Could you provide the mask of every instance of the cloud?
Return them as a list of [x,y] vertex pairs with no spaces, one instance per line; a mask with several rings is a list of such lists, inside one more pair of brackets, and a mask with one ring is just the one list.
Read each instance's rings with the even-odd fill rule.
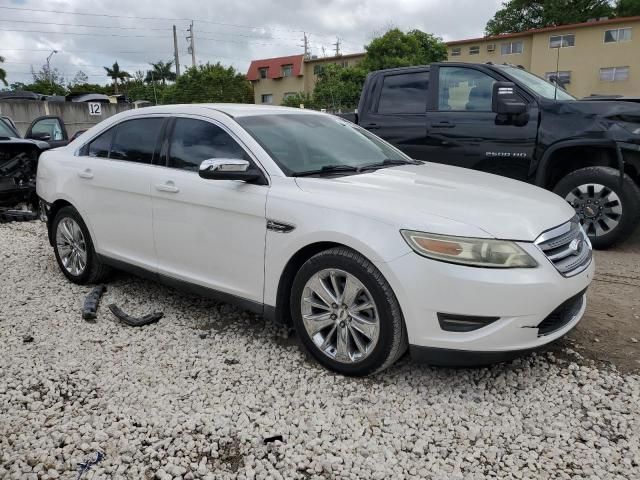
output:
[[[172,24],[177,26],[181,65],[191,65],[191,57],[187,52],[186,30],[192,18],[195,22],[197,62],[202,63],[219,61],[245,72],[251,59],[281,56],[302,52],[302,32],[308,32],[313,54],[322,54],[323,46],[328,55],[333,51],[336,38],[341,40],[343,53],[360,52],[373,36],[391,26],[407,30],[415,28],[438,35],[447,40],[481,36],[487,21],[501,4],[501,0],[451,0],[447,2],[436,0],[308,0],[235,1],[209,0],[182,0],[178,2],[163,0],[63,0],[55,1],[15,0],[9,5],[17,10],[0,9],[0,54],[6,58],[5,68],[10,82],[30,80],[30,68],[39,69],[52,49],[58,50],[50,62],[70,80],[79,69],[89,75],[90,82],[101,83],[109,82],[102,67],[111,65],[117,60],[123,69],[132,72],[146,69],[149,62],[173,59]],[[17,9],[49,10],[68,12],[100,14],[108,16],[79,15],[23,10]]]

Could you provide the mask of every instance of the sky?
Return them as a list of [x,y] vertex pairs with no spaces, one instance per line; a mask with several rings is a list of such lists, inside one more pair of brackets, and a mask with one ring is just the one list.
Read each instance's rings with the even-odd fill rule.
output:
[[149,68],[149,62],[173,60],[172,24],[177,26],[180,63],[189,67],[191,61],[186,38],[190,22],[194,21],[196,63],[220,62],[246,73],[250,60],[302,53],[303,32],[307,32],[312,55],[334,54],[336,38],[340,38],[342,54],[361,52],[370,39],[393,26],[403,30],[418,29],[442,37],[445,41],[482,36],[486,23],[500,6],[502,0],[179,0],[0,0],[0,56],[6,57],[2,67],[6,70],[9,83],[31,81],[31,66],[38,71],[52,50],[58,50],[50,59],[51,68],[57,68],[69,82],[79,69],[89,76],[89,82],[104,84],[109,82],[102,67],[118,62],[121,68],[131,73]]

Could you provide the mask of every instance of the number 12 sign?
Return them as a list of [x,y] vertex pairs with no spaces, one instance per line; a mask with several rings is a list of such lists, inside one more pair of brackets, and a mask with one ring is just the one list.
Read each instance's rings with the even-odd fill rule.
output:
[[89,111],[89,115],[96,116],[101,116],[102,114],[101,107],[101,103],[91,102],[88,105]]

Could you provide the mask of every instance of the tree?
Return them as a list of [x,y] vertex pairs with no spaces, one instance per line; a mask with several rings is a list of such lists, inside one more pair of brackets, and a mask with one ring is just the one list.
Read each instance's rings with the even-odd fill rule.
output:
[[[527,30],[559,25],[584,22],[591,18],[597,18],[605,16],[614,16],[615,11],[609,0],[506,0],[503,4],[501,9],[497,11],[493,18],[488,21],[485,29],[486,35],[495,35],[519,32]],[[621,3],[626,0],[620,0]]]
[[343,67],[339,65],[330,64],[324,66],[320,74],[313,93],[313,104],[315,108],[324,108],[334,111],[346,109],[351,109],[357,106],[364,81],[368,72],[363,68],[359,66],[347,67]]
[[633,16],[640,15],[640,0],[618,0],[616,7],[616,14],[619,16]]
[[166,81],[176,81],[176,73],[172,71],[173,61],[164,62],[159,60],[157,63],[153,63],[149,64],[154,68],[147,72],[145,79],[145,83],[150,83],[154,82],[161,81],[163,85],[166,85]]
[[111,68],[103,67],[107,73],[107,76],[113,80],[114,89],[116,94],[118,94],[118,80],[124,80],[131,77],[131,76],[128,72],[121,70],[116,60]]
[[[6,80],[6,72],[4,69],[0,68],[0,82],[2,82],[6,87],[8,84]],[[4,57],[0,56],[0,63],[2,63],[5,61]]]
[[188,68],[185,73],[178,77],[175,83],[166,87],[163,92],[161,99],[162,103],[199,103],[214,102],[253,103],[253,90],[251,85],[244,75],[238,72],[232,67],[225,67],[219,63],[213,64],[208,63]]
[[69,86],[72,86],[76,87],[80,85],[83,85],[88,83],[88,76],[81,70],[79,70],[75,75],[71,81],[69,82]]
[[434,62],[446,60],[447,56],[446,46],[439,37],[417,30],[413,30],[405,33],[397,28],[393,28],[380,37],[374,39],[365,47],[366,55],[363,65],[368,71],[390,68],[428,64]]
[[302,103],[306,108],[316,109],[314,99],[312,94],[303,92],[298,92],[294,95],[290,95],[283,99],[282,106],[292,107],[299,108]]

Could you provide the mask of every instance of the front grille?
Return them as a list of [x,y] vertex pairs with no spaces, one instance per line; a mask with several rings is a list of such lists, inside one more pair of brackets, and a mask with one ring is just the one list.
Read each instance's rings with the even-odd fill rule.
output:
[[541,322],[538,326],[538,336],[545,336],[559,330],[571,321],[578,313],[582,307],[584,300],[585,289],[583,291],[566,301],[558,307]]
[[535,242],[549,260],[563,276],[569,277],[577,274],[587,268],[591,261],[592,257],[592,248],[587,236],[581,226],[577,217],[560,226],[543,233]]

